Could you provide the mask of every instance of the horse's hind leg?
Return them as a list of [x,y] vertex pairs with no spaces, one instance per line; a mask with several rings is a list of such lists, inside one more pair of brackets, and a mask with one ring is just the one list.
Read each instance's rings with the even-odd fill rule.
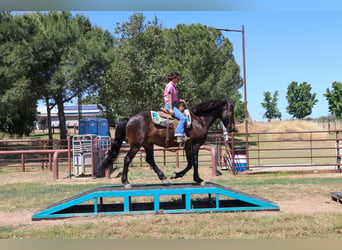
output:
[[151,147],[145,147],[146,157],[146,162],[150,164],[150,165],[157,175],[159,179],[163,181],[164,184],[169,184],[169,181],[165,175],[159,168],[156,164],[154,159],[154,155],[153,146],[149,146]]
[[139,149],[138,147],[134,147],[133,149],[132,146],[124,158],[124,165],[121,178],[122,184],[124,184],[125,188],[131,188],[131,185],[128,180],[128,169],[131,162],[135,156]]

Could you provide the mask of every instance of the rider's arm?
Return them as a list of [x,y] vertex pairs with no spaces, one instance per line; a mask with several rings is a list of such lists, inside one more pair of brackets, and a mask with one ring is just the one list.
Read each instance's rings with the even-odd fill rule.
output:
[[173,106],[172,93],[170,93],[169,92],[168,97],[170,108],[170,114],[173,115],[174,113]]

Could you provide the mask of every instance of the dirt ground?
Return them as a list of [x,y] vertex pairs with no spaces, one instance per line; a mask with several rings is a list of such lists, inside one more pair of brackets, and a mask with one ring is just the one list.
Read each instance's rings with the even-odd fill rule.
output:
[[[301,213],[305,214],[320,213],[342,213],[342,204],[332,200],[329,195],[324,196],[322,195],[314,195],[316,196],[303,199],[303,198],[296,200],[273,200],[280,208],[280,213]],[[50,174],[48,170],[44,170],[46,174],[43,175],[38,172],[11,172],[1,175],[0,181],[0,185],[4,185],[8,183],[14,183],[37,182],[49,184],[55,183],[60,184],[92,183],[97,183],[100,185],[117,184],[121,184],[119,178],[113,178],[109,179],[105,178],[98,179],[88,178],[62,178],[58,180],[52,180],[52,173]],[[13,225],[33,225],[38,223],[31,220],[32,215],[38,211],[34,210],[22,210],[18,212],[6,212],[0,211],[0,226]],[[47,220],[38,222],[40,226],[52,225],[56,225],[65,223],[65,220]],[[319,176],[323,178],[341,176],[341,190],[330,190],[333,191],[342,191],[342,173],[320,173]],[[308,178],[317,177],[316,172],[311,174],[286,176],[286,178]],[[71,220],[75,223],[83,223],[88,220],[93,221],[97,220],[97,218],[72,218],[66,220]],[[211,177],[209,170],[207,176],[203,177],[208,181],[216,181]],[[124,215],[123,220],[129,220],[134,217]],[[267,212],[270,215],[274,214],[275,215],[279,213],[279,212]],[[156,178],[148,177],[150,179],[156,180]],[[227,178],[223,176],[215,178]],[[258,212],[257,214],[261,214],[266,212]],[[150,176],[153,176],[152,171]],[[105,218],[101,217],[102,221]]]

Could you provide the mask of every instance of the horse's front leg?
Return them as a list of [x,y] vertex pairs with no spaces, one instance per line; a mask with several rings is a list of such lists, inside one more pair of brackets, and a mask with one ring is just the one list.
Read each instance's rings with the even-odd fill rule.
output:
[[186,168],[179,172],[174,172],[170,178],[173,179],[175,179],[183,177],[192,167],[192,160],[190,156],[189,158],[187,154],[187,164]]
[[[186,168],[179,172],[175,172],[171,177],[171,179],[174,179],[183,177],[192,167],[194,163],[194,155],[198,155],[198,151],[197,147],[195,148],[196,147],[190,148],[192,147],[187,147],[186,150],[187,164]],[[195,181],[197,182],[196,179]]]
[[193,168],[194,166],[193,174],[193,178],[195,182],[203,186],[206,184],[204,180],[199,177],[198,164],[199,149],[193,156]]

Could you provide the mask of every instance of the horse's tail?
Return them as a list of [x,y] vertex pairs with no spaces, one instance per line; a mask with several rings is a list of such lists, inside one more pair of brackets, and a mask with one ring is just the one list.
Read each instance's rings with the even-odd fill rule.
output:
[[107,156],[104,161],[103,163],[98,170],[96,174],[96,177],[104,177],[106,169],[111,168],[112,168],[113,164],[113,163],[117,158],[120,152],[120,149],[122,145],[122,143],[126,136],[126,126],[128,122],[129,118],[127,118],[121,119],[116,128],[114,141],[112,143],[111,148],[108,152]]

